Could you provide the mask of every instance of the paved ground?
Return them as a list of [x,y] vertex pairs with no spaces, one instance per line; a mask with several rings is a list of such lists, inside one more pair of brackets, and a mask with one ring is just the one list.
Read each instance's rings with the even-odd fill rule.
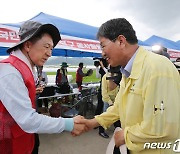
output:
[[[60,134],[40,134],[40,146],[39,153],[42,154],[105,154],[107,146],[112,136],[114,131],[114,127],[113,126],[106,131],[107,133],[110,137],[109,139],[102,138],[98,133],[98,129],[94,129],[89,132],[77,137],[72,137],[70,133],[68,132],[64,132]],[[91,110],[87,112],[86,117],[86,118],[90,119],[94,117],[94,112],[95,111]]]
[[64,132],[60,134],[55,134],[51,135],[43,134],[40,135],[40,141],[41,143],[39,153],[42,154],[105,154],[106,148],[113,134],[113,127],[107,130],[107,132],[110,137],[109,139],[105,139],[98,135],[98,129],[94,130],[93,130],[78,137],[72,137],[69,132]]

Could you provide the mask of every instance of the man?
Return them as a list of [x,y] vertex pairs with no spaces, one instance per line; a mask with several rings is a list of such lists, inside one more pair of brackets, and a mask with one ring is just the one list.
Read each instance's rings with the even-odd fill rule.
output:
[[57,70],[56,77],[56,82],[55,80],[57,87],[58,85],[58,92],[61,93],[68,93],[70,92],[70,88],[67,76],[68,72],[67,73],[67,68],[68,66],[66,62],[62,62],[61,67],[61,68]]
[[68,71],[67,73],[67,68],[68,66],[66,62],[62,62],[61,67],[61,68],[57,70],[56,77],[56,81],[55,81],[57,86],[62,85],[60,84],[67,83],[68,85],[68,80],[67,75]]
[[[100,82],[100,86],[98,90],[97,97],[98,101],[97,106],[95,111],[95,115],[98,115],[102,113],[103,111],[104,101],[103,103],[102,96],[102,80],[103,76],[107,73],[107,70],[108,64],[106,60],[102,58],[100,58],[99,61],[95,61],[94,64],[96,67],[96,76],[97,78],[101,78]],[[106,133],[104,128],[101,126],[98,127],[99,131],[99,135],[103,137],[104,138],[109,138],[108,134]]]
[[79,91],[83,90],[82,89],[82,85],[83,77],[88,76],[88,74],[87,73],[83,73],[82,68],[83,70],[83,63],[81,63],[83,62],[79,63],[79,67],[76,72],[76,81]]
[[[40,97],[44,96],[44,90],[46,87],[48,82],[48,78],[46,72],[43,71],[43,66],[39,66],[41,67],[37,67],[37,78],[35,83],[36,85],[36,93],[37,105],[37,109],[39,113],[39,108],[43,106],[42,105],[43,103],[47,110],[48,108],[48,100],[47,98],[41,99],[37,99]],[[42,92],[41,90],[38,94],[38,89],[42,89]]]
[[[173,151],[177,150],[176,147],[172,148],[176,140],[180,138],[180,104],[179,102],[180,98],[180,78],[178,72],[172,63],[166,57],[155,54],[144,49],[137,44],[138,41],[134,30],[131,24],[125,18],[119,18],[110,20],[104,23],[99,29],[97,36],[100,42],[102,49],[102,54],[107,60],[110,65],[114,67],[120,65],[121,65],[122,79],[120,83],[120,90],[115,99],[114,105],[108,108],[107,112],[97,116],[93,119],[89,120],[84,120],[87,126],[91,129],[100,125],[106,128],[119,119],[121,120],[122,131],[118,131],[115,135],[115,142],[117,147],[125,143],[131,154],[170,154],[174,153]],[[158,146],[161,144],[166,143],[164,148]]]
[[42,66],[48,59],[52,54],[52,49],[54,48],[61,38],[58,29],[54,25],[50,24],[43,24],[33,21],[26,21],[21,27],[19,31],[20,42],[6,51],[11,55],[6,59],[0,62],[0,118],[0,154],[11,153],[15,154],[34,153],[32,151],[34,147],[34,133],[60,133],[65,130],[77,135],[84,131],[85,127],[75,123],[82,117],[68,118],[53,118],[43,115],[37,113],[35,109],[35,84],[33,76],[34,68],[35,65]]
[[[112,106],[114,103],[115,98],[119,90],[119,84],[120,80],[121,80],[120,73],[120,66],[114,67],[109,66],[109,70],[108,71],[102,78],[101,87],[102,85],[102,99],[104,104],[103,107],[103,112],[106,112],[109,106]],[[114,125],[115,128],[120,127],[120,122],[119,120],[115,122]],[[113,154],[119,154],[119,148],[115,147],[114,148]],[[118,80],[119,82],[117,83],[116,84],[115,80],[117,81]],[[119,73],[120,75],[118,75]]]
[[[119,74],[120,74],[120,66],[114,67],[110,66],[109,70],[108,71],[102,78],[102,84],[101,82],[102,88],[102,99],[104,104],[103,108],[103,112],[106,112],[107,109],[114,104],[115,98],[119,90],[119,83],[115,83],[114,80],[116,80],[117,77],[120,83],[121,78],[115,71],[116,69]],[[118,126],[120,126],[119,124]]]

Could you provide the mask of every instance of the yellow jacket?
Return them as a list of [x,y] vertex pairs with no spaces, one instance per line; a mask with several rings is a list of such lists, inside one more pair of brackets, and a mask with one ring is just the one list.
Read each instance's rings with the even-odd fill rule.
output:
[[109,80],[106,80],[107,74],[107,73],[103,76],[101,86],[102,84],[102,98],[103,102],[105,102],[109,104],[109,105],[113,105],[115,98],[119,90],[119,86],[118,86],[114,89],[110,91],[109,88]]
[[120,89],[115,99],[114,105],[108,108],[106,112],[102,114],[95,117],[99,124],[106,128],[112,124],[120,118],[122,128],[124,129],[125,142],[131,154],[172,154],[174,150],[170,149],[169,150],[155,149],[144,149],[144,143],[149,142],[155,142],[159,143],[163,142],[167,143],[172,142],[171,148],[172,148],[175,140],[180,139],[180,77],[177,70],[171,62],[165,57],[147,51],[140,47],[133,63],[132,70],[128,79],[123,76],[120,85]]

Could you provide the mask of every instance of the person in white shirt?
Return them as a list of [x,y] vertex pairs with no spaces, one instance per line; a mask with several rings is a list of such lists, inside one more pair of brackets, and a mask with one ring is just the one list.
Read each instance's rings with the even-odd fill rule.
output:
[[2,61],[0,61],[0,115],[0,153],[35,153],[32,152],[34,145],[34,133],[60,133],[65,130],[70,132],[74,135],[79,135],[85,130],[85,126],[82,124],[78,124],[76,123],[84,117],[79,116],[72,118],[54,118],[37,113],[35,109],[35,85],[33,77],[34,70],[34,66],[42,66],[48,59],[52,54],[52,50],[61,39],[59,31],[54,25],[50,24],[42,24],[38,22],[32,21],[25,21],[19,31],[20,42],[6,51],[10,54],[9,58]]
[[[94,60],[98,59],[98,61],[95,61],[94,64],[96,68],[96,76],[97,78],[101,78],[100,82],[100,86],[98,90],[97,99],[98,97],[98,102],[97,107],[95,111],[95,115],[98,115],[102,113],[103,111],[104,101],[103,103],[102,96],[102,91],[101,93],[102,89],[101,91],[102,84],[101,82],[103,77],[107,72],[107,70],[108,64],[106,60],[102,58],[94,58]],[[99,128],[99,135],[104,138],[109,138],[108,134],[107,134],[102,126],[97,127]]]
[[[48,109],[48,98],[40,99],[37,98],[41,97],[46,96],[47,92],[46,92],[47,90],[45,89],[48,82],[48,80],[46,72],[43,71],[43,66],[39,66],[41,67],[37,67],[37,71],[36,75],[37,73],[36,86],[36,91],[37,111],[40,112],[39,109],[40,108],[42,107],[42,104],[44,104],[45,108]],[[41,89],[39,90],[42,90],[38,92],[37,90]],[[47,110],[46,111],[47,113]]]

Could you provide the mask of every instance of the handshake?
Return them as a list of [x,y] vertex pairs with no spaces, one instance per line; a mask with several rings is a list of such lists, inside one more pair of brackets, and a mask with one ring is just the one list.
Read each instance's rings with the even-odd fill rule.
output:
[[[98,126],[100,126],[96,119],[95,118],[93,119],[86,119],[82,116],[79,115],[73,118],[74,120],[74,127],[71,133],[73,137],[74,136],[78,136],[85,132],[86,132]],[[115,132],[114,135],[114,140],[116,147],[118,147],[124,144],[125,144],[124,131],[123,129],[120,130]]]
[[71,133],[73,137],[74,136],[78,136],[85,132],[86,132],[98,126],[99,126],[99,124],[94,117],[94,119],[86,119],[82,116],[79,115],[73,118],[74,120],[74,127]]

